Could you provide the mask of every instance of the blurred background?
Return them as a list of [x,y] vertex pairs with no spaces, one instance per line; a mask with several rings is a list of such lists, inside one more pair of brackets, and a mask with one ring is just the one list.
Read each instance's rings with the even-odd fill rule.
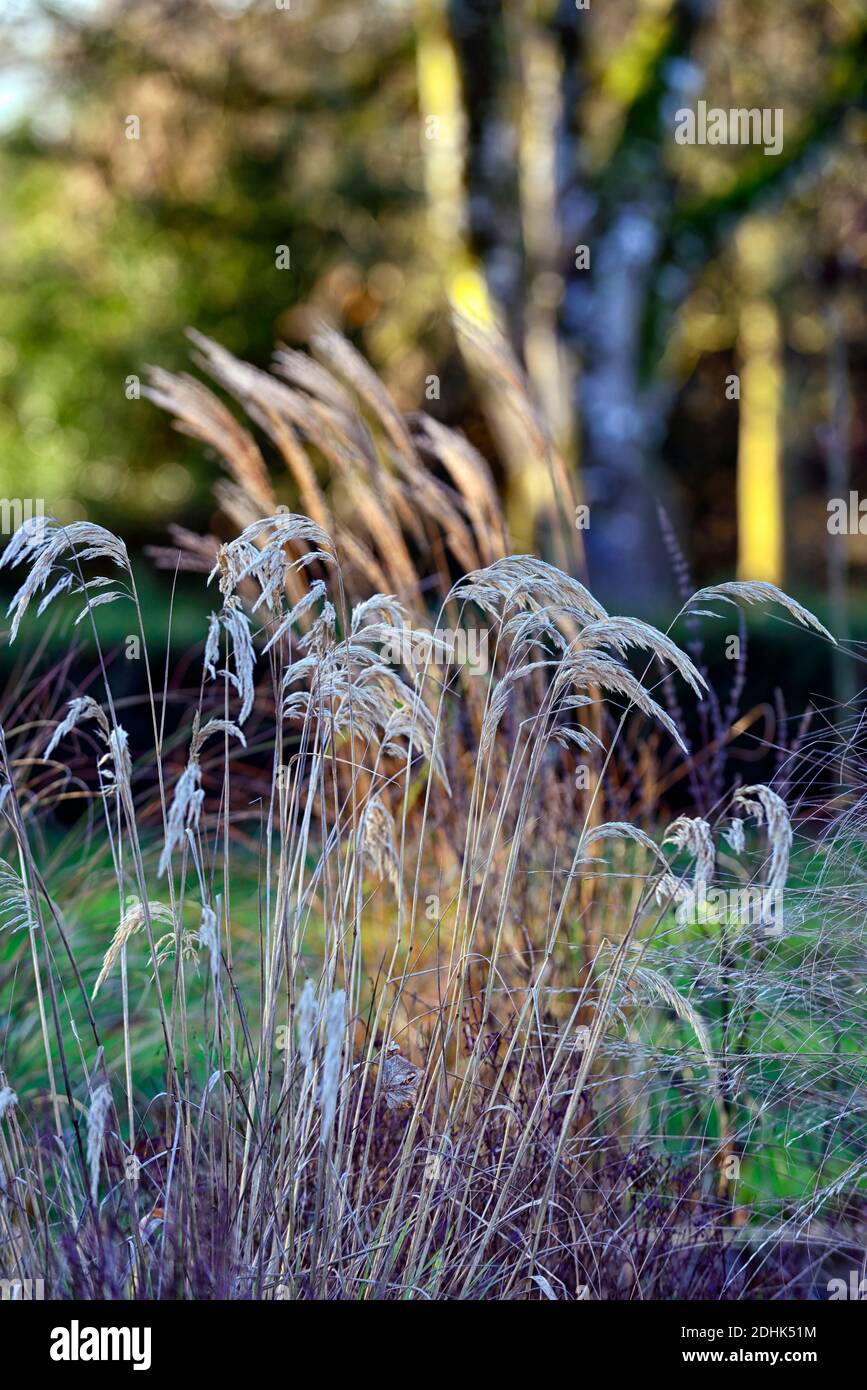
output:
[[[545,464],[497,422],[490,381],[455,336],[454,311],[501,327],[591,515],[585,540],[591,583],[603,602],[666,621],[675,607],[672,562],[661,535],[658,505],[668,513],[696,584],[737,576],[777,581],[814,607],[838,634],[867,637],[867,534],[828,535],[828,500],[867,486],[867,6],[855,0],[378,0],[4,0],[0,127],[0,493],[41,499],[61,519],[87,517],[122,532],[132,548],[163,541],[169,524],[221,534],[212,489],[220,465],[138,393],[148,364],[189,369],[188,325],[264,368],[277,341],[301,348],[320,317],[344,331],[372,363],[403,410],[424,409],[465,432],[492,464],[516,548],[546,552],[553,498]],[[711,107],[782,108],[785,140],[777,157],[754,145],[680,145],[675,139],[675,111],[703,100]],[[844,697],[859,672],[822,670],[822,650],[800,647],[786,684],[797,706],[821,690]],[[782,624],[754,658],[777,680],[789,628]]]

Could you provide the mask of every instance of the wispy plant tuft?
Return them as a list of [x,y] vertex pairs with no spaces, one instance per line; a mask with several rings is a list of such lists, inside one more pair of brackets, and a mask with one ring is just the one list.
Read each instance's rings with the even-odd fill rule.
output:
[[[804,825],[780,783],[719,786],[716,748],[688,751],[684,709],[714,703],[700,657],[648,623],[608,613],[580,576],[534,556],[511,555],[489,468],[467,441],[431,419],[404,416],[355,349],[323,327],[314,358],[281,348],[265,373],[197,334],[198,361],[231,404],[192,378],[153,372],[151,394],[190,435],[222,454],[224,541],[181,534],[160,560],[208,576],[214,598],[195,679],[155,693],[144,661],[152,737],[134,711],[119,724],[114,668],[101,647],[99,604],[127,596],[144,632],[132,568],[121,540],[84,522],[14,536],[2,561],[29,570],[11,606],[13,639],[35,597],[82,596],[100,680],[0,728],[0,868],[4,1071],[0,1077],[0,1267],[44,1279],[51,1297],[429,1299],[734,1298],[816,1294],[820,1271],[863,1220],[867,1123],[853,1099],[867,1086],[860,1049],[867,896],[857,854],[867,822],[860,792],[808,887]],[[770,585],[736,583],[702,589],[681,611],[688,621],[714,603],[775,603],[807,631],[829,636],[808,611]],[[549,442],[507,350],[470,333],[526,435],[547,451]],[[781,939],[740,918],[738,903],[751,895],[783,896],[793,929]],[[282,510],[266,461],[276,451],[307,514]],[[688,804],[700,756],[710,760],[707,805]],[[797,1235],[821,1213],[822,1249]],[[475,636],[481,660],[462,655],[458,635]],[[62,828],[69,805],[85,807],[80,827]]]

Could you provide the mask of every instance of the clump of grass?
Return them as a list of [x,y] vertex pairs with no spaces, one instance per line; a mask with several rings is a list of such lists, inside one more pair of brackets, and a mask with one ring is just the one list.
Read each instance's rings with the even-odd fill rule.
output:
[[[312,515],[279,512],[255,440],[200,384],[155,373],[154,393],[193,433],[224,451],[234,480],[225,502],[243,526],[208,555],[220,599],[207,633],[187,749],[166,784],[165,691],[149,690],[153,745],[131,749],[101,652],[102,699],[79,695],[43,739],[43,759],[96,733],[89,785],[103,819],[115,904],[95,963],[78,961],[75,924],[39,866],[39,816],[27,793],[40,759],[18,760],[0,735],[0,807],[19,979],[37,1016],[44,1054],[44,1090],[9,1065],[0,1078],[0,1266],[7,1277],[43,1277],[53,1297],[537,1298],[766,1296],[811,1285],[816,1251],[795,1248],[806,1219],[823,1211],[825,1243],[845,1244],[832,1223],[862,1190],[851,1111],[817,1087],[815,1128],[835,1126],[814,1197],[770,1194],[749,1171],[750,1154],[784,1146],[772,1131],[816,1074],[835,982],[804,914],[792,912],[779,939],[703,906],[714,886],[767,884],[786,893],[792,826],[780,796],[760,784],[728,797],[710,814],[647,828],[608,814],[608,774],[625,726],[638,720],[682,746],[682,732],[649,678],[660,664],[697,699],[706,680],[669,633],[607,612],[579,579],[534,557],[507,555],[488,478],[466,443],[431,423],[405,422],[349,347],[326,334],[321,341],[338,375],[293,353],[278,356],[279,382],[198,339],[207,366],[281,450]],[[132,603],[144,638],[133,570],[121,541],[96,527],[48,525],[12,541],[4,559],[29,565],[12,607],[15,637],[35,596],[79,591],[99,650],[96,606],[107,597]],[[339,529],[301,437],[356,486],[359,515],[382,520],[357,534]],[[485,624],[491,663],[485,675],[469,675],[435,639],[445,614],[451,627]],[[773,601],[805,627],[819,627],[810,614],[774,588],[728,584],[698,593],[693,603]],[[410,548],[423,542],[439,554],[440,611],[431,628]],[[251,822],[247,758],[254,740],[270,770]],[[240,934],[237,914],[254,846],[255,936]],[[157,1021],[161,1084],[141,1084],[141,1045]],[[419,440],[447,457],[457,494],[424,468]],[[770,832],[768,852],[754,849],[745,814]],[[199,564],[209,543],[188,544]],[[55,1142],[38,1147],[46,1122]]]

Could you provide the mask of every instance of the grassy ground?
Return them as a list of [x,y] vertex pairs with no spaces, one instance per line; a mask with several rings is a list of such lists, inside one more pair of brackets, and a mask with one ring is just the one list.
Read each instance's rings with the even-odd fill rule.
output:
[[[714,1057],[722,1059],[731,1048],[730,1069],[737,1080],[727,1107],[737,1134],[737,1179],[731,1184],[740,1222],[765,1222],[779,1203],[797,1206],[857,1166],[865,1140],[861,1097],[867,1094],[867,1058],[862,1047],[867,1020],[867,995],[854,994],[855,1006],[835,1014],[818,984],[857,970],[858,961],[823,938],[821,917],[809,915],[765,956],[750,976],[736,932],[726,939],[714,922],[682,925],[671,911],[662,918],[642,959],[647,971],[667,978],[680,996],[699,1011]],[[623,1017],[613,1025],[600,1050],[599,1092],[613,1107],[616,1123],[648,1142],[660,1156],[701,1163],[723,1140],[718,1109],[708,1100],[708,1060],[689,1021],[636,987]],[[73,832],[58,840],[48,855],[46,881],[62,913],[83,981],[93,988],[117,921],[117,900],[109,854]],[[23,1103],[44,1093],[49,1079],[38,1014],[23,1002],[32,997],[33,979],[26,931],[0,932],[3,1068],[14,1079]],[[137,1103],[143,1114],[164,1077],[164,1050],[146,941],[129,951],[131,1050]],[[230,932],[235,984],[255,1019],[260,983],[261,886],[255,856],[239,854],[233,859]],[[391,906],[372,897],[364,919],[360,1015],[370,1012],[390,956],[396,924]],[[103,987],[92,1005],[108,1071],[121,1072],[124,1059],[122,987],[118,972]],[[207,974],[199,960],[187,966],[188,1040],[195,1070],[205,1066],[208,1051]],[[832,892],[843,884],[824,880],[822,846],[805,841],[792,859],[789,897],[816,906],[816,891]],[[437,942],[412,955],[413,1005],[409,1015],[417,1021],[436,1003]],[[325,962],[325,923],[314,915],[307,927],[301,956],[304,976],[318,979]],[[67,993],[62,1011],[63,1047],[71,1054],[86,1029],[86,1015],[74,993]],[[559,969],[558,986],[564,992],[579,985],[580,966],[569,977],[568,953]],[[641,1056],[642,1069],[621,1086],[616,1077],[633,1054]],[[404,1050],[415,1051],[416,1028],[406,1027]],[[806,975],[818,982],[812,994],[799,988]],[[55,1041],[49,1055],[59,1071],[60,1044]],[[158,849],[145,847],[145,861],[155,864]],[[864,1192],[867,1178],[857,1175],[852,1190]],[[638,874],[635,854],[626,853],[627,868]],[[580,922],[571,923],[571,937],[580,939]],[[161,972],[171,978],[171,958]]]

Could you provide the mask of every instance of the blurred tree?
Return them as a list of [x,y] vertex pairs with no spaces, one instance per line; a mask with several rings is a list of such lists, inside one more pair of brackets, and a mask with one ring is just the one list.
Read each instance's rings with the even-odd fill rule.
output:
[[[0,438],[9,490],[24,478],[59,506],[80,504],[110,520],[178,517],[202,525],[205,488],[189,493],[191,460],[129,383],[147,361],[182,365],[182,328],[193,323],[244,357],[266,362],[275,336],[302,342],[320,311],[353,332],[402,405],[439,411],[503,461],[515,542],[552,547],[575,493],[592,508],[587,542],[592,580],[610,601],[655,592],[660,568],[655,502],[671,488],[660,463],[685,386],[711,354],[729,353],[743,380],[741,399],[720,396],[718,411],[693,417],[693,493],[702,493],[703,419],[740,411],[740,562],[779,575],[786,549],[784,457],[799,433],[786,423],[785,376],[794,341],[821,355],[828,288],[812,246],[850,265],[849,293],[835,290],[844,339],[858,334],[867,245],[858,227],[867,183],[867,17],[859,0],[737,3],[733,0],[610,0],[581,9],[568,0],[292,0],[289,9],[264,0],[9,0],[2,26],[7,72],[27,96],[0,144],[6,199],[0,242]],[[674,140],[675,112],[702,99],[721,107],[783,107],[786,141],[776,158],[755,147],[681,146]],[[544,438],[508,413],[508,385],[515,363],[480,352],[472,321],[504,324],[544,413]],[[743,253],[761,226],[768,272],[759,286]],[[466,318],[457,340],[484,423],[458,372],[449,308]],[[828,416],[827,392],[806,396],[812,427]],[[760,344],[750,328],[774,320]]]
[[[360,7],[294,0],[291,9],[211,5],[205,0],[126,0],[93,7],[20,6],[3,19],[7,66],[35,61],[40,86],[0,148],[5,199],[0,253],[3,395],[0,435],[8,486],[37,483],[55,507],[82,505],[111,520],[178,516],[200,521],[207,490],[190,497],[188,473],[177,465],[178,443],[149,405],[136,402],[134,381],[149,360],[180,367],[187,353],[182,330],[192,323],[250,358],[267,361],[276,336],[303,338],[317,310],[361,331],[385,307],[407,297],[403,310],[422,341],[432,298],[426,286],[407,288],[404,271],[420,245],[421,198],[411,31],[399,6]],[[29,27],[47,15],[51,22],[35,53]]]
[[[750,7],[679,0],[645,0],[578,11],[571,2],[546,5],[542,0],[463,0],[452,8],[463,59],[465,90],[476,147],[467,155],[472,244],[482,256],[495,297],[504,304],[556,436],[570,372],[576,372],[577,449],[592,517],[587,539],[591,572],[602,592],[622,597],[655,586],[659,547],[654,503],[667,492],[657,466],[695,332],[696,296],[729,258],[739,226],[793,194],[803,178],[821,181],[835,141],[848,148],[865,176],[863,128],[851,119],[867,93],[867,16],[855,3],[834,10],[808,3],[783,8],[771,0]],[[761,560],[762,573],[782,576],[783,491],[776,419],[781,381],[768,368],[757,387],[759,358],[746,369],[751,393],[741,420],[740,517],[752,519],[742,539],[742,562]],[[674,141],[675,111],[704,97],[719,107],[783,107],[786,133],[782,153],[772,158],[756,147],[680,146]],[[728,278],[729,344],[749,342],[738,326],[754,289]],[[772,237],[770,255],[784,261],[787,226]],[[758,415],[754,402],[771,386],[779,395]],[[517,116],[504,119],[510,73]],[[521,208],[521,236],[507,214],[510,203]],[[497,104],[491,74],[498,74],[504,95]],[[771,277],[775,294],[787,280],[785,274]]]

